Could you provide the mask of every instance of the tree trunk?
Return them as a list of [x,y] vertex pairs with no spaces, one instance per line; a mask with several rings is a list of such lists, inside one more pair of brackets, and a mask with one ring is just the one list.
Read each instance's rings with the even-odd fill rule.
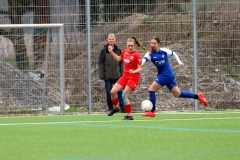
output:
[[[24,40],[24,36],[23,29],[19,28],[20,29],[12,29],[11,32],[12,35],[10,36],[9,37],[14,45],[14,48],[16,56],[16,66],[21,70],[28,70],[29,68],[29,62],[26,50],[26,46]],[[9,8],[9,16],[12,24],[21,24],[21,15],[19,11],[18,12],[18,7],[14,0],[8,0]]]
[[[34,40],[34,69],[36,69],[42,66],[42,64],[44,61],[46,49],[46,39],[47,29],[35,29]],[[49,0],[38,0],[36,6],[35,10],[34,23],[37,24],[49,24],[50,22],[50,4]]]

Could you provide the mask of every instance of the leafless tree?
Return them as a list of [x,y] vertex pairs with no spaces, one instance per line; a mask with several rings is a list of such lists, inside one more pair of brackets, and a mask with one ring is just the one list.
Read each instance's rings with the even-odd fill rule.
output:
[[[12,42],[13,43],[16,56],[16,67],[20,69],[21,70],[28,70],[29,66],[29,62],[28,57],[26,51],[26,46],[24,42],[24,36],[23,29],[19,28],[19,29],[4,30],[2,29],[0,30],[0,34],[4,36],[5,37],[9,38]],[[8,0],[8,4],[9,10],[1,14],[3,14],[8,15],[11,22],[11,24],[21,24],[22,22],[22,16],[25,12],[25,10],[24,8],[18,6],[22,6],[26,4],[29,4],[30,1],[28,0],[23,0],[19,1],[13,0]]]
[[[41,66],[42,62],[44,61],[44,57],[46,50],[46,38],[47,34],[46,29],[35,29],[34,42],[34,67],[35,69]],[[34,13],[34,23],[37,24],[46,24],[50,23],[50,4],[49,0],[35,0],[34,5],[35,6]]]

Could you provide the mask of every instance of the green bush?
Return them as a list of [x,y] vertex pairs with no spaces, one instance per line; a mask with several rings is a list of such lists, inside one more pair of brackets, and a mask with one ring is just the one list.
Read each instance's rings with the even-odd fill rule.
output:
[[142,24],[152,24],[154,20],[150,17],[144,17],[141,21]]

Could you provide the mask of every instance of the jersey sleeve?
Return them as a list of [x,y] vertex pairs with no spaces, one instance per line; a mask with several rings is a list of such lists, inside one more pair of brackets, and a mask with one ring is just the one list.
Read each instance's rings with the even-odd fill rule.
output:
[[165,52],[166,52],[168,57],[171,56],[173,56],[173,51],[169,49],[165,48],[161,48],[159,49]]
[[160,48],[167,53],[168,57],[171,56],[172,56],[176,59],[179,64],[183,64],[182,63],[180,59],[176,53],[172,50],[165,48]]
[[146,61],[150,61],[151,59],[150,52],[148,52],[144,55],[144,59],[146,59]]
[[173,55],[175,59],[176,59],[179,64],[183,64],[182,63],[178,55],[173,51]]

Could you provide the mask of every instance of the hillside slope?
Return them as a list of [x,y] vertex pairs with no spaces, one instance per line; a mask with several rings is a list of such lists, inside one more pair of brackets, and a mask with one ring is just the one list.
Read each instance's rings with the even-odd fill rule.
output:
[[[104,40],[96,45],[92,49],[92,92],[93,106],[98,111],[104,111],[106,108],[104,85],[103,81],[98,79],[98,67],[97,63],[100,49],[106,44],[106,39],[108,33],[115,33],[117,37],[117,43],[121,48],[125,48],[125,42],[128,37],[134,36],[141,40],[144,46],[149,46],[150,39],[154,36],[160,36],[163,47],[169,48],[177,52],[180,58],[185,64],[185,68],[180,68],[174,59],[170,57],[170,61],[176,75],[176,80],[181,90],[188,90],[193,92],[193,83],[194,79],[193,74],[193,50],[191,36],[191,23],[186,23],[177,27],[175,23],[163,24],[160,21],[157,25],[150,23],[143,23],[143,19],[150,16],[138,14],[127,17],[118,23],[111,25],[107,25],[97,30],[93,30],[92,35],[99,35],[96,33],[107,33],[101,39],[105,38]],[[223,76],[229,72],[220,65],[216,66],[216,61],[217,55],[209,57],[210,53],[217,53],[218,47],[214,51],[215,46],[219,46],[219,41],[211,41],[218,38],[222,36],[222,32],[203,37],[200,32],[198,47],[198,91],[204,92],[210,104],[208,108],[204,108],[200,103],[199,109],[215,109],[234,108],[239,107],[239,83],[233,79],[235,77]],[[193,100],[189,99],[176,99],[165,87],[156,93],[158,98],[157,105],[159,110],[189,110],[193,109]],[[137,90],[132,94],[131,99],[134,106],[134,110],[139,110],[139,103],[143,100],[148,98],[148,93],[147,89],[154,79],[155,79],[156,73],[151,63],[144,67],[142,74],[141,82]],[[77,71],[67,73],[66,76],[77,75],[84,75],[84,79],[80,81],[74,81],[74,79],[66,82],[66,86],[81,86],[81,90],[71,87],[67,100],[68,103],[79,103],[79,96],[74,100],[71,95],[81,95],[82,104],[87,101],[87,87],[86,76],[87,74],[85,70],[75,70]],[[75,68],[76,65],[82,68],[87,68],[86,59],[87,57],[85,52],[73,61],[66,64],[67,69]],[[171,16],[167,15],[161,15],[154,17],[150,17],[154,20],[158,19],[162,20],[171,19],[188,21],[191,17],[188,15],[175,15]],[[152,31],[157,29],[162,30],[165,28],[164,32],[158,32],[154,35]],[[210,26],[201,25],[198,30],[203,30]],[[217,23],[211,23],[211,27],[216,27]],[[125,24],[130,21],[134,22],[130,25]],[[210,40],[212,43],[210,48],[208,43]],[[224,15],[215,18],[225,18]],[[139,49],[139,50],[143,56],[143,52]],[[203,46],[209,47],[209,49]]]

